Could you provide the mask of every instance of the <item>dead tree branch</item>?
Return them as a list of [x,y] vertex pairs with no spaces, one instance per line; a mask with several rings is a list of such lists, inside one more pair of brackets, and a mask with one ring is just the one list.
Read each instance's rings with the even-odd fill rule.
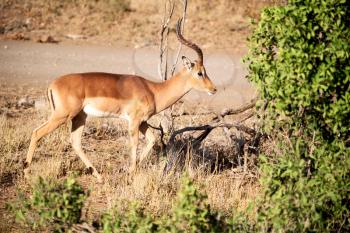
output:
[[234,115],[247,111],[247,110],[252,108],[255,107],[255,106],[257,102],[257,98],[255,98],[251,100],[250,103],[247,104],[242,106],[242,107],[235,109],[230,108],[224,109],[221,111],[220,116],[223,117],[227,115]]
[[[162,147],[168,156],[168,163],[164,169],[164,173],[168,173],[173,166],[175,161],[178,154],[184,153],[186,146],[184,145],[180,146],[175,153],[176,141],[176,137],[186,132],[197,131],[204,131],[199,136],[192,141],[192,147],[199,147],[202,142],[210,133],[213,129],[218,128],[223,128],[224,133],[227,135],[228,139],[233,141],[237,141],[238,144],[239,139],[230,133],[229,129],[234,128],[251,136],[253,140],[250,146],[250,151],[256,151],[260,141],[262,134],[253,129],[246,126],[242,123],[253,116],[255,116],[253,112],[250,113],[238,122],[230,123],[226,123],[224,118],[226,115],[237,114],[241,113],[250,109],[254,107],[257,100],[253,99],[250,103],[243,106],[237,109],[225,110],[213,117],[210,124],[200,126],[186,127],[175,131],[171,134],[170,138],[166,144],[164,141],[164,131],[162,125],[158,127],[150,126],[152,128],[160,131]],[[173,114],[172,117],[176,116],[180,116],[184,114],[179,115]],[[212,112],[205,114],[214,114]]]
[[207,110],[209,111],[204,111],[197,113],[194,114],[193,111],[183,110],[181,112],[177,111],[173,111],[172,113],[172,117],[178,117],[186,115],[197,115],[195,116],[204,115],[217,115],[211,120],[217,120],[221,117],[223,117],[231,115],[236,115],[244,112],[255,107],[257,100],[258,99],[254,98],[248,103],[240,107],[235,109],[229,108],[224,109],[219,113],[217,113],[213,111]]
[[[218,123],[210,125],[206,125],[190,127],[186,127],[178,130],[173,133],[170,138],[168,142],[166,147],[166,151],[168,156],[168,161],[162,173],[167,175],[177,162],[179,155],[184,154],[187,146],[183,145],[179,148],[176,148],[176,136],[177,136],[186,132],[195,131],[204,131],[200,135],[193,139],[191,144],[193,148],[198,148],[201,144],[204,139],[208,136],[213,129],[218,128],[227,128],[225,129],[235,128],[240,131],[244,132],[252,136],[257,135],[255,130],[241,124],[241,122],[228,123],[224,123],[220,122],[222,123]],[[243,145],[244,146],[245,141]]]
[[[174,12],[175,4],[172,0],[167,0],[164,5],[164,14],[162,22],[162,25],[160,33],[160,48],[159,46],[160,52],[160,59],[158,67],[158,72],[161,79],[162,80],[167,80],[168,59],[168,36],[170,31],[169,26],[169,24]],[[164,58],[165,55],[165,60]]]

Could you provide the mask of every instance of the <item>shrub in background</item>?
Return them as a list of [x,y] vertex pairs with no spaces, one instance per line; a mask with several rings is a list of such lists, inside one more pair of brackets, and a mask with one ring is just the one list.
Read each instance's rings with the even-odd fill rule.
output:
[[225,223],[221,220],[219,215],[211,210],[210,206],[207,202],[207,196],[199,191],[198,190],[193,183],[193,182],[186,174],[182,179],[181,183],[181,187],[175,205],[172,210],[171,217],[166,225],[167,227],[165,228],[166,232],[222,232],[225,228]]
[[146,233],[157,232],[158,225],[156,224],[154,219],[150,215],[146,214],[142,208],[136,203],[131,203],[130,208],[123,213],[122,213],[116,208],[110,210],[102,216],[101,225],[102,223],[102,229],[104,233],[120,232],[131,233]]

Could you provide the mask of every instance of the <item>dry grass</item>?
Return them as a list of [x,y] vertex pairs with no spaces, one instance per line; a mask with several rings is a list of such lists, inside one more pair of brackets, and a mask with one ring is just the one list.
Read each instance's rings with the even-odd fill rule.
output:
[[[3,197],[0,201],[0,213],[5,221],[13,220],[4,209],[5,202],[11,201],[15,189],[21,189],[27,192],[39,175],[45,178],[61,179],[65,178],[71,174],[75,173],[79,182],[86,190],[90,190],[90,196],[87,201],[84,211],[84,218],[89,221],[96,219],[109,208],[116,205],[123,209],[127,208],[130,201],[137,201],[150,213],[155,216],[160,216],[167,213],[171,209],[180,185],[180,172],[167,176],[161,177],[166,160],[161,154],[157,146],[146,163],[141,166],[134,175],[127,174],[129,148],[125,122],[117,120],[89,119],[83,139],[83,147],[93,163],[101,173],[105,180],[104,184],[99,184],[91,175],[87,174],[83,164],[73,151],[69,142],[69,124],[61,127],[46,137],[40,142],[33,159],[28,177],[24,178],[22,171],[22,167],[32,130],[46,120],[49,112],[32,109],[23,109],[21,115],[16,117],[9,117],[4,115],[0,116],[0,138],[0,177],[1,193]],[[254,200],[260,190],[256,177],[252,177],[249,173],[243,173],[238,167],[212,171],[199,163],[198,167],[187,165],[185,169],[203,191],[207,193],[210,205],[216,210],[228,216],[233,210],[245,208],[249,202]],[[227,140],[220,129],[215,129],[205,143],[206,147],[218,152],[220,147],[230,149]],[[206,122],[206,116],[193,116],[178,117],[175,122],[176,128],[188,125]],[[156,125],[160,118],[156,117],[150,121]],[[140,148],[145,143],[142,138]],[[16,225],[9,224],[10,229]]]

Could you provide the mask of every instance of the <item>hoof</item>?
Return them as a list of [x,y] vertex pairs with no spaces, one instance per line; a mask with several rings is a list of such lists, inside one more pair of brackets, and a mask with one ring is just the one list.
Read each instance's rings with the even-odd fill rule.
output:
[[102,177],[100,176],[101,177],[96,177],[97,181],[97,183],[102,184],[104,183],[104,181]]
[[97,180],[98,183],[103,183],[103,179],[99,173],[98,174],[97,170],[91,167],[89,167],[88,170],[89,170],[89,174],[93,174],[91,175],[94,176]]
[[91,167],[89,167],[85,169],[85,174],[90,175],[94,173],[94,169]]
[[96,177],[98,183],[101,183],[99,184],[103,183],[103,179],[101,175],[96,171],[92,174],[95,178]]
[[94,176],[97,180],[98,183],[103,183],[103,179],[99,173],[92,167],[87,167],[89,168],[86,168],[85,174],[88,174]]

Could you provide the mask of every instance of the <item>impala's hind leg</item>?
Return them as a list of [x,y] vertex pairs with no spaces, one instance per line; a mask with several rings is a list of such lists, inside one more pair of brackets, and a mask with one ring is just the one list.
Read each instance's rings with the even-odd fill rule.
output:
[[44,136],[48,134],[54,130],[67,121],[67,117],[63,117],[59,118],[55,117],[52,116],[49,120],[34,130],[31,137],[31,140],[27,155],[26,161],[25,164],[25,168],[29,166],[31,164],[34,152],[37,146],[38,141]]
[[93,175],[97,178],[99,182],[102,182],[102,178],[93,165],[86,156],[83,150],[82,149],[81,143],[81,139],[86,120],[87,116],[84,112],[80,112],[79,114],[72,119],[71,140],[72,146],[75,151],[78,155],[81,160],[82,160],[86,167],[93,170]]

